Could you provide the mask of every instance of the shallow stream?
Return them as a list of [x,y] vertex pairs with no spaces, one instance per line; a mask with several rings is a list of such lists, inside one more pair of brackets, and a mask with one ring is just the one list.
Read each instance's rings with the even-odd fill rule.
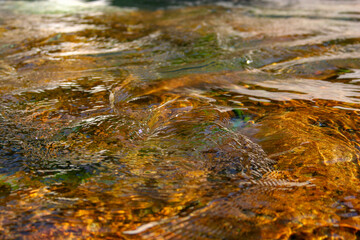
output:
[[0,239],[356,239],[360,238],[360,11],[360,0],[251,1],[112,1],[0,1]]

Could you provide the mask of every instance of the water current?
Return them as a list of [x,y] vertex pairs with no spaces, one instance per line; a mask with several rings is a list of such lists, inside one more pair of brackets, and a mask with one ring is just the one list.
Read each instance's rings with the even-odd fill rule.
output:
[[112,1],[47,0],[43,1],[0,1],[0,239],[360,239],[360,231],[360,0],[251,1]]

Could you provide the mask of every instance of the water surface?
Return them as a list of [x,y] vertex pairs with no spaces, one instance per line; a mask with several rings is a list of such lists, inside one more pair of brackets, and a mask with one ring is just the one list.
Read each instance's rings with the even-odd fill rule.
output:
[[168,1],[138,1],[130,5],[125,1],[0,1],[0,235],[2,239],[309,239],[357,239],[360,235],[359,147],[360,71],[360,1],[322,1]]

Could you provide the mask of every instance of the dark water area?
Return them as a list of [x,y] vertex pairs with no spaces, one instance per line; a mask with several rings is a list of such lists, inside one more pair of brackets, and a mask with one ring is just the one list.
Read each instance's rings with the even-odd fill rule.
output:
[[146,0],[131,1],[123,0],[113,0],[108,3],[114,6],[125,7],[133,7],[141,9],[146,9],[151,10],[171,8],[177,7],[188,6],[213,5],[222,4],[230,4],[234,6],[243,5],[267,4],[268,2],[263,1],[259,0],[227,0],[223,1],[215,0],[200,0],[196,1],[192,0],[152,0],[154,1]]
[[360,127],[360,1],[313,0],[295,1],[258,0],[248,1],[166,1],[162,0],[116,1],[49,0],[45,1],[0,1],[0,239],[358,239],[360,235]]

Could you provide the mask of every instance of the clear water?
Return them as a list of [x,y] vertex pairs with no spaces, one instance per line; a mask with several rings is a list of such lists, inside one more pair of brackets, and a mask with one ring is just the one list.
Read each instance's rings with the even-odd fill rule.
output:
[[359,149],[360,73],[360,1],[354,1],[178,1],[112,1],[0,1],[0,235],[2,239],[250,239],[357,239],[360,235]]

